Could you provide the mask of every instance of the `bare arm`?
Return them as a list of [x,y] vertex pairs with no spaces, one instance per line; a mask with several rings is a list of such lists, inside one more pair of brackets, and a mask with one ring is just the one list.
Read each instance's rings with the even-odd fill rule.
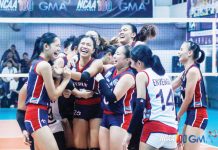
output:
[[20,90],[19,92],[18,99],[18,107],[17,108],[21,110],[26,110],[25,101],[26,101],[27,93],[27,84],[24,84]]
[[92,97],[93,96],[93,92],[92,91],[88,91],[84,90],[85,91],[79,91],[78,89],[74,88],[72,91],[72,93],[75,97],[80,98],[82,98],[87,99]]
[[181,86],[182,80],[181,81],[182,77],[183,71],[177,78],[172,81],[172,87],[174,91],[180,86]]
[[105,72],[109,69],[113,67],[115,65],[108,64],[107,65],[103,65],[103,69]]
[[139,72],[136,76],[136,82],[137,94],[137,98],[141,98],[146,99],[146,86],[148,82],[147,74],[146,76],[145,73],[141,72]]
[[[102,60],[98,59],[96,60],[91,64],[89,68],[84,71],[88,72],[90,75],[90,77],[94,77],[97,73],[100,73],[103,69],[103,65]],[[71,78],[74,80],[78,81],[81,80],[82,73],[78,72],[72,72],[71,74]]]
[[130,88],[134,87],[135,83],[135,80],[133,76],[129,74],[125,74],[125,75],[121,77],[119,81],[117,83],[113,92],[117,99],[118,100],[120,100],[127,92]]
[[42,61],[44,62],[41,62],[37,65],[36,72],[40,74],[43,78],[43,79],[45,86],[46,89],[49,97],[50,99],[50,100],[54,101],[58,99],[59,95],[60,97],[61,95],[68,83],[70,79],[70,72],[65,69],[65,74],[64,72],[65,76],[63,80],[59,86],[55,87],[55,86],[52,76],[52,70],[50,64],[48,62]]

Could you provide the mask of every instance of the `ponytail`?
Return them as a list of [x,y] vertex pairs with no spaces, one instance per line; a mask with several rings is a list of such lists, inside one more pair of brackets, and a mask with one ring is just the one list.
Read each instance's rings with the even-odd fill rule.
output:
[[164,75],[165,74],[165,70],[161,63],[160,59],[157,55],[153,55],[152,58],[152,62],[151,67],[153,71],[159,75]]
[[149,38],[153,38],[156,37],[157,31],[157,30],[156,26],[152,25],[144,25],[141,29],[137,35],[137,41],[139,41],[146,42]]
[[[205,52],[199,48],[201,47],[196,43],[191,41],[187,41],[185,42],[189,43],[189,50],[193,51],[193,58],[196,63],[202,63],[204,61],[205,57]],[[199,55],[200,51],[201,53],[200,58]]]
[[31,62],[36,59],[38,59],[41,52],[42,52],[42,48],[41,50],[40,47],[41,37],[39,37],[35,40],[33,52],[31,58]]
[[153,55],[152,51],[151,50],[148,46],[144,45],[139,45],[135,47],[131,50],[131,59],[136,62],[139,61],[140,61],[144,64],[145,68],[150,68],[156,73],[159,75],[163,75],[165,74],[165,70],[161,63],[160,59],[157,55]]
[[201,52],[201,54],[199,58],[195,60],[197,61],[196,62],[200,64],[201,63],[204,61],[205,57],[205,52],[204,51],[200,49],[199,52]]

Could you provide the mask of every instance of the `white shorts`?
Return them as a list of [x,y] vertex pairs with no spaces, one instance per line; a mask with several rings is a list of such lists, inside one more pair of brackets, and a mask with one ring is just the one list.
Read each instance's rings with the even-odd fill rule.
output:
[[59,120],[56,120],[56,122],[51,124],[48,124],[48,125],[52,132],[54,135],[54,133],[64,131],[62,124],[63,123]]
[[162,133],[151,133],[146,143],[147,144],[148,144],[158,149],[160,148],[175,149],[177,147],[176,138],[176,134],[172,135],[170,135]]

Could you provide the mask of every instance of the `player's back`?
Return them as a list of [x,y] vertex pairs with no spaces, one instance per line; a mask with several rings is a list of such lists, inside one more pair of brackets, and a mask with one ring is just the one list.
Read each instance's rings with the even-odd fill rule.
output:
[[165,124],[173,127],[177,129],[177,125],[175,108],[174,97],[173,91],[170,78],[166,75],[161,76],[157,74],[150,68],[143,70],[147,76],[148,78],[147,90],[146,93],[147,93],[146,100],[146,112],[144,115],[144,119],[147,120],[147,119],[152,120],[159,121]]

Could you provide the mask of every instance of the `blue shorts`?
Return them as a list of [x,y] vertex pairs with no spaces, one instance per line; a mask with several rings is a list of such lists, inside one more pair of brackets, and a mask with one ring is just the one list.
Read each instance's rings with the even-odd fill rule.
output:
[[25,115],[25,126],[27,131],[31,134],[35,131],[44,126],[48,126],[48,113],[47,106],[37,105],[33,104],[29,104],[28,106],[27,104],[27,107]]
[[89,121],[91,119],[98,118],[102,118],[102,111],[100,103],[99,104],[89,105],[85,105],[75,104],[74,114],[74,118],[83,119]]
[[198,108],[194,108],[188,109],[187,113],[187,117],[185,123],[187,125],[191,125],[189,126],[200,128],[204,130],[206,128],[208,120],[208,116],[206,108],[202,107]]
[[126,130],[128,129],[132,116],[132,114],[105,114],[104,112],[103,117],[103,118],[100,126],[104,127],[108,129],[112,126],[117,126],[122,128]]

